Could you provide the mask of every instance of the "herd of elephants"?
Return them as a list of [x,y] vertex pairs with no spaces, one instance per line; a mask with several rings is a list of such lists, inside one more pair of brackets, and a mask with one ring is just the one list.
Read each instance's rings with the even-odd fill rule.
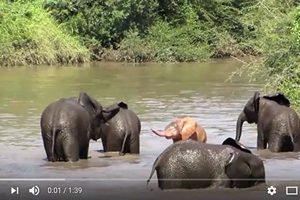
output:
[[[256,91],[246,104],[237,119],[236,128],[236,139],[228,138],[221,144],[206,144],[207,137],[204,128],[192,118],[188,117],[175,118],[163,131],[152,130],[153,134],[173,140],[172,144],[161,153],[154,162],[148,183],[156,170],[158,181],[158,185],[160,189],[197,188],[204,188],[212,186],[235,188],[241,188],[250,187],[265,182],[265,171],[263,161],[239,142],[241,137],[243,122],[253,123],[257,124],[257,149],[268,149],[272,152],[300,151],[300,119],[295,110],[290,107],[290,102],[281,92],[273,95],[260,96]],[[56,101],[47,106],[42,113],[40,125],[45,150],[49,161],[70,161],[74,162],[80,159],[88,159],[89,141],[101,139],[104,152],[118,151],[121,156],[127,153],[134,154],[140,154],[140,139],[141,123],[137,115],[122,101],[103,108],[99,102],[85,92],[81,92],[78,97],[63,98]]]

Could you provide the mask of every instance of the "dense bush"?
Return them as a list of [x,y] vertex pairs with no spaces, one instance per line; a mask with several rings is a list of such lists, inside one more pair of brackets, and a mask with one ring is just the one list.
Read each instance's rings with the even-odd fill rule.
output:
[[[269,70],[269,74],[273,77],[270,85],[283,92],[291,98],[294,105],[300,108],[300,44],[300,7],[287,15],[287,20],[277,24],[276,29],[281,32],[278,34],[282,37],[278,37],[277,40],[270,43],[272,48],[267,51],[267,55],[265,60],[264,65]],[[284,37],[281,36],[284,35]]]
[[44,5],[60,23],[64,23],[67,28],[75,35],[79,35],[87,43],[93,45],[99,45],[102,47],[108,47],[112,46],[116,48],[123,38],[125,33],[131,29],[136,28],[139,32],[143,33],[155,18],[155,11],[157,7],[156,1],[150,0],[47,0]]
[[89,54],[86,48],[80,45],[80,43],[73,37],[67,34],[49,15],[43,8],[41,2],[37,1],[33,2],[29,1],[16,1],[12,2],[6,1],[0,1],[0,8],[0,65],[13,65],[36,64],[49,64],[60,63],[81,62],[89,59]]
[[247,15],[242,16],[245,23],[254,28],[252,33],[255,37],[248,39],[248,45],[254,46],[263,55],[259,59],[243,68],[242,67],[243,74],[248,74],[255,76],[262,74],[266,76],[267,80],[266,89],[269,92],[275,92],[280,91],[287,95],[291,99],[292,105],[300,109],[300,26],[300,8],[295,7],[300,3],[298,1],[288,0],[265,0],[263,1],[259,1],[255,4],[247,8]]
[[[93,52],[95,58],[99,58],[132,61],[197,61],[213,57],[221,57],[233,55],[253,54],[257,53],[254,47],[244,44],[253,28],[245,26],[240,17],[242,14],[242,8],[252,5],[253,1],[229,0],[128,0],[116,0],[118,1],[102,0],[98,1],[94,0],[47,0],[45,6],[59,22],[63,24],[75,35],[79,35],[84,42]],[[135,44],[131,42],[139,42]]]
[[156,21],[151,27],[149,27],[147,35],[142,36],[137,30],[129,31],[124,40],[120,44],[120,48],[118,49],[119,55],[119,59],[123,57],[125,61],[140,62],[146,61],[167,62],[186,62],[203,60],[208,58],[214,53],[211,47],[207,42],[212,39],[211,30],[204,26],[199,25],[196,14],[192,9],[188,10],[189,14],[185,22],[181,25],[174,26],[167,22],[160,20]]

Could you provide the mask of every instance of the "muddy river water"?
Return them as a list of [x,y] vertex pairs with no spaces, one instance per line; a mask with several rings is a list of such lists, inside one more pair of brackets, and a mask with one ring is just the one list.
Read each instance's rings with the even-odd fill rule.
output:
[[[150,132],[151,128],[161,130],[176,116],[190,116],[196,119],[206,130],[208,137],[207,142],[219,144],[228,137],[235,137],[235,127],[237,118],[243,106],[255,91],[263,91],[263,81],[256,83],[249,83],[242,79],[237,79],[232,82],[225,81],[232,72],[242,65],[238,62],[233,60],[221,60],[198,64],[146,64],[140,65],[97,63],[79,67],[72,66],[66,67],[42,67],[0,68],[0,172],[1,184],[5,189],[6,182],[13,183],[14,179],[65,179],[71,181],[91,181],[87,184],[93,185],[92,181],[99,182],[98,186],[94,186],[95,191],[99,187],[108,189],[113,188],[125,189],[124,185],[138,184],[142,195],[153,163],[156,158],[172,141],[158,137]],[[140,156],[126,155],[122,157],[115,153],[101,153],[102,145],[100,140],[96,142],[91,141],[89,152],[91,158],[74,163],[51,163],[47,161],[40,132],[40,115],[44,108],[50,103],[61,97],[77,96],[80,91],[85,91],[96,98],[102,105],[106,106],[118,101],[124,101],[137,113],[142,122],[141,141],[141,152]],[[241,142],[264,160],[267,184],[283,183],[284,181],[299,182],[300,178],[300,153],[288,153],[272,154],[266,150],[256,151],[256,126],[244,123]],[[158,190],[155,174],[150,185],[154,190]]]

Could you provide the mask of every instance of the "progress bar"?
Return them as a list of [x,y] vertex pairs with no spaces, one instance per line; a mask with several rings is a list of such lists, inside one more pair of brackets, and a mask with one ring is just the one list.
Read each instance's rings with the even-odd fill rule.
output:
[[66,181],[66,179],[64,178],[0,178],[0,182],[3,181]]
[[[0,182],[9,181],[147,181],[147,179],[145,178],[0,178]],[[247,180],[251,181],[255,180],[259,181],[267,181],[265,182],[274,181],[294,181],[299,182],[300,180],[294,179],[283,179],[277,178],[271,179],[273,178],[267,179],[248,179],[244,178],[246,179],[230,179],[231,180],[247,181]],[[211,179],[202,178],[198,179],[160,179],[162,180],[175,181],[179,180],[184,181],[201,181],[214,180],[214,181],[230,180],[228,179]],[[151,181],[157,181],[158,179],[156,178],[152,178]]]

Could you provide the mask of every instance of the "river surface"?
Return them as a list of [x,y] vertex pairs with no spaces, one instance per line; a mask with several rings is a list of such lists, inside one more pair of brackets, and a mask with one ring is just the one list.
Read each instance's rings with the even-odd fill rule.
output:
[[[264,83],[249,83],[242,79],[236,79],[232,82],[225,82],[230,74],[242,65],[234,60],[217,60],[208,63],[161,64],[146,64],[138,65],[106,63],[94,63],[78,67],[73,66],[65,67],[36,67],[0,68],[0,178],[66,178],[70,180],[95,180],[112,181],[116,186],[121,181],[128,180],[145,182],[150,173],[153,162],[156,158],[172,141],[154,135],[150,130],[151,128],[161,130],[176,116],[189,116],[195,118],[206,130],[208,136],[207,143],[219,144],[228,137],[235,137],[235,127],[237,118],[244,105],[255,91],[262,91]],[[118,101],[125,101],[133,111],[134,110],[141,119],[142,127],[140,138],[141,142],[141,152],[140,156],[126,155],[121,157],[114,153],[101,154],[102,146],[101,141],[91,141],[89,152],[91,159],[84,160],[74,163],[53,163],[47,162],[40,131],[40,115],[44,108],[50,103],[62,97],[77,96],[81,90],[98,99],[102,105],[107,106]],[[268,150],[256,151],[256,125],[244,123],[241,141],[264,160],[267,183],[278,180],[300,180],[300,168],[299,153],[289,153],[271,154]],[[152,187],[157,189],[157,183],[154,176],[152,181]]]

